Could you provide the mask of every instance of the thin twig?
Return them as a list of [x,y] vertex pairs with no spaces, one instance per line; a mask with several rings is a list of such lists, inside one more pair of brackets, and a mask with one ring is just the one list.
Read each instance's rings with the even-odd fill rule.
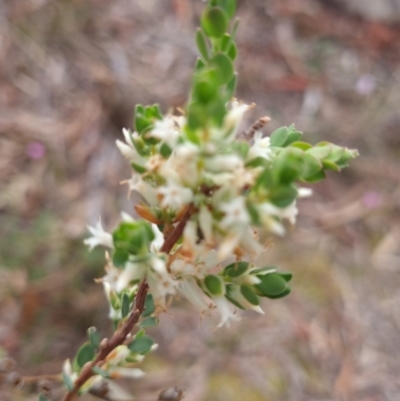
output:
[[[120,329],[115,332],[110,340],[103,345],[94,360],[84,365],[79,376],[75,381],[73,389],[67,392],[61,401],[71,401],[76,395],[85,382],[93,376],[93,367],[102,365],[105,361],[107,357],[115,348],[123,343],[132,330],[135,325],[138,321],[144,309],[146,296],[148,292],[148,284],[144,279],[139,286],[139,287],[131,313],[127,321],[122,325]],[[165,240],[159,251],[169,254],[175,244],[179,239],[183,233],[184,228],[194,211],[193,207],[191,205],[188,210],[179,223]]]

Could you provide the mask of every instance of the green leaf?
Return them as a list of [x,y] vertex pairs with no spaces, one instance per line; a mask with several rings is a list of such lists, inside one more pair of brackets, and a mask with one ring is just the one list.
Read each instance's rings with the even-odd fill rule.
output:
[[304,164],[304,153],[302,150],[290,147],[288,148],[283,148],[276,157],[273,162],[275,168],[275,172],[278,182],[285,184],[288,184],[298,179],[301,174]]
[[325,172],[322,170],[317,173],[304,179],[305,181],[309,183],[313,183],[321,180],[325,178]]
[[289,145],[292,147],[298,148],[304,151],[305,151],[312,148],[312,145],[306,142],[298,141],[294,142]]
[[277,270],[277,267],[275,266],[265,266],[267,267],[257,268],[252,270],[251,273],[253,275],[257,275],[261,273],[262,274],[269,274]]
[[262,281],[255,286],[263,296],[271,297],[272,296],[276,296],[281,294],[287,290],[287,281],[280,275],[276,273],[268,273],[270,274],[260,275],[256,276]]
[[129,295],[125,292],[122,296],[122,300],[121,309],[122,317],[124,318],[129,315],[130,309],[130,303],[131,303]]
[[232,39],[230,34],[226,33],[225,33],[222,38],[221,41],[221,51],[225,53],[229,50],[232,43]]
[[195,69],[196,72],[200,71],[202,69],[206,66],[205,62],[200,58],[198,58],[196,62]]
[[160,153],[164,158],[168,158],[172,153],[172,149],[165,143],[163,143],[160,148]]
[[140,354],[144,354],[148,352],[150,350],[154,343],[154,341],[151,337],[147,335],[144,335],[140,337],[135,336],[134,340],[128,345],[128,348],[134,353]]
[[156,326],[159,324],[159,320],[157,318],[153,317],[149,317],[145,319],[139,324],[140,329],[141,328],[146,328]]
[[279,275],[287,282],[291,281],[291,280],[293,276],[293,274],[289,272],[277,272],[275,273]]
[[256,306],[260,304],[260,301],[258,297],[254,292],[251,286],[247,285],[241,285],[240,287],[240,291],[244,298],[253,305],[257,305]]
[[221,8],[217,7],[213,7],[205,10],[201,18],[201,25],[207,36],[214,38],[219,38],[223,36],[226,31],[228,26],[228,22],[224,12],[223,12]]
[[152,240],[153,242],[155,236],[150,224],[148,222],[141,220],[143,221],[131,222],[124,222],[120,223],[119,227],[113,232],[113,242],[116,250],[122,250],[131,254],[137,254],[144,251],[150,244]]
[[286,141],[288,137],[288,128],[286,127],[281,127],[276,130],[271,134],[270,139],[270,143],[272,147],[279,147],[283,146]]
[[330,146],[314,146],[305,152],[313,156],[319,160],[325,159],[329,154],[330,154],[331,150]]
[[76,362],[80,369],[81,368],[88,362],[92,361],[94,359],[95,355],[95,349],[91,343],[89,342],[85,342],[79,349],[76,356]]
[[100,334],[97,329],[96,327],[90,327],[87,331],[89,341],[94,348],[95,349],[97,349],[99,347],[101,340]]
[[233,61],[237,58],[237,47],[235,43],[232,43],[232,44],[229,49],[227,53],[230,59]]
[[269,197],[271,202],[275,205],[281,208],[283,208],[289,206],[296,198],[298,194],[298,192],[296,188],[292,185],[285,185],[287,186],[282,186],[278,187],[270,192]]
[[129,253],[125,251],[120,249],[116,249],[114,252],[112,257],[113,263],[116,267],[123,267],[128,260],[129,256]]
[[216,97],[218,90],[218,84],[208,77],[208,72],[204,72],[206,73],[201,74],[201,78],[196,80],[193,86],[193,97],[201,103],[206,104],[211,100]]
[[235,262],[230,264],[224,268],[224,275],[234,278],[234,277],[238,277],[245,273],[249,267],[249,263],[241,261],[242,262]]
[[226,88],[228,100],[232,99],[234,96],[236,90],[237,80],[237,74],[234,74],[230,81],[227,84]]
[[131,162],[131,165],[132,167],[137,173],[142,174],[148,171],[147,170],[144,166],[142,166],[133,162]]
[[213,275],[207,275],[204,279],[204,284],[209,293],[213,295],[218,296],[224,295],[225,291],[225,286],[223,281],[219,276]]
[[96,374],[102,376],[104,378],[110,378],[111,376],[109,372],[97,366],[93,366],[92,371]]
[[144,310],[141,316],[143,317],[147,317],[154,313],[155,311],[155,306],[153,297],[151,294],[147,294],[146,297],[145,301],[145,305]]
[[323,159],[322,164],[324,168],[325,169],[332,170],[338,172],[340,171],[340,169],[337,164],[336,164],[333,162],[328,160],[324,160]]
[[302,178],[307,178],[312,176],[318,173],[322,168],[322,163],[317,159],[313,156],[307,153],[304,153],[303,158],[303,164],[301,174]]
[[216,3],[225,13],[230,20],[235,14],[236,10],[236,0],[217,0]]
[[226,292],[225,297],[234,305],[240,309],[245,310],[246,308],[236,300],[233,296],[235,286],[231,284],[227,284],[226,287]]
[[299,131],[293,131],[288,133],[288,136],[283,146],[286,147],[290,145],[295,142],[296,142],[302,137],[303,133]]
[[38,401],[48,401],[48,399],[44,394],[40,394],[38,398]]
[[234,67],[232,62],[230,58],[226,54],[222,53],[217,53],[210,61],[210,67],[214,68],[216,72],[216,77],[221,86],[222,85],[227,84],[231,80],[234,75]]
[[196,43],[200,53],[204,60],[208,61],[209,59],[208,48],[206,40],[206,38],[203,31],[199,28],[197,29],[196,38]]
[[240,22],[241,21],[237,18],[234,23],[231,33],[232,40],[234,41],[236,38],[237,33]]
[[275,295],[269,295],[268,298],[273,299],[283,298],[284,297],[290,294],[291,292],[291,288],[288,287],[286,290],[279,294]]
[[247,210],[251,218],[252,224],[256,225],[257,226],[261,225],[261,221],[259,213],[256,207],[250,202],[246,202]]

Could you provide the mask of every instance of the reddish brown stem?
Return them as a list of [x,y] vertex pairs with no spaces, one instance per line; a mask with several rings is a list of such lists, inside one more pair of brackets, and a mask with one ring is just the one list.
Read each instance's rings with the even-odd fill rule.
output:
[[[79,376],[75,381],[74,388],[66,393],[62,399],[62,401],[71,401],[77,394],[79,390],[84,384],[89,379],[94,375],[93,370],[93,366],[101,366],[104,362],[109,354],[118,346],[122,344],[126,339],[139,319],[144,309],[146,296],[148,292],[148,285],[144,279],[139,286],[131,314],[126,322],[115,332],[110,340],[100,348],[98,353],[93,361],[86,364],[82,369]],[[184,228],[193,213],[194,209],[191,205],[179,223],[165,240],[159,251],[169,254],[175,244],[179,239],[183,233]]]

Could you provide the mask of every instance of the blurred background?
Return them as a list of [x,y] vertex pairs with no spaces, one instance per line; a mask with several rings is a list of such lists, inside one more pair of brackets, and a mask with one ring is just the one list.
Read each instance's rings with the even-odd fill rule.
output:
[[[216,317],[202,321],[189,304],[177,302],[163,318],[159,327],[149,330],[160,346],[141,367],[148,373],[143,379],[123,384],[125,389],[139,400],[154,401],[161,390],[175,385],[185,390],[186,401],[334,401],[338,400],[377,401],[400,400],[400,122],[400,0],[241,0],[237,11],[241,21],[238,37],[239,100],[258,104],[247,117],[245,128],[260,116],[268,115],[273,119],[264,131],[268,134],[276,127],[294,122],[310,143],[324,140],[359,149],[361,155],[345,172],[329,174],[327,181],[314,185],[314,198],[301,200],[299,222],[284,240],[275,239],[265,255],[265,265],[276,265],[295,273],[292,295],[282,300],[264,302],[265,315],[244,314],[241,322],[228,329],[215,329]],[[203,5],[200,0],[0,0],[0,347],[18,363],[13,369],[26,376],[60,372],[63,360],[74,355],[86,336],[86,329],[95,324],[105,336],[111,334],[102,288],[92,280],[103,275],[104,251],[99,248],[90,253],[82,242],[87,233],[86,224],[94,224],[100,215],[105,228],[111,231],[121,209],[132,214],[133,205],[120,181],[130,177],[130,168],[114,145],[123,127],[131,127],[134,105],[160,103],[163,110],[184,106],[196,57],[194,34]],[[0,372],[0,400],[35,400],[38,389],[28,383],[21,389],[12,387]]]

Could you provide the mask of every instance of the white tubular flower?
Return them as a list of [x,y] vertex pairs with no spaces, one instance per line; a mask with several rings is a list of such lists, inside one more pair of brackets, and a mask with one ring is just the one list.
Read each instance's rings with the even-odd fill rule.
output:
[[176,146],[174,152],[171,156],[162,166],[159,173],[168,181],[179,182],[190,187],[194,187],[198,184],[199,178],[198,166],[197,168],[199,151],[198,147],[190,143],[184,143]]
[[62,369],[63,374],[70,378],[72,382],[73,384],[79,375],[75,372],[73,372],[72,366],[70,360],[71,359],[68,359],[64,361]]
[[113,320],[117,320],[122,318],[121,310],[117,310],[113,308],[112,303],[113,305],[112,298],[112,297],[116,297],[116,295],[113,288],[112,287],[109,282],[108,282],[103,279],[103,287],[106,294],[107,299],[108,299],[110,311],[109,312],[109,318]]
[[208,243],[212,243],[213,241],[213,219],[212,215],[207,206],[203,205],[200,207],[199,216],[199,225],[204,236],[206,242]]
[[220,221],[220,226],[224,228],[228,228],[239,224],[239,225],[243,226],[249,224],[251,220],[247,210],[244,197],[238,197],[227,203],[220,205],[219,209],[225,213],[224,218]]
[[157,191],[163,198],[160,204],[164,207],[169,207],[176,210],[181,208],[181,207],[190,203],[193,199],[193,193],[191,189],[181,186],[170,181],[167,185],[159,187]]
[[175,294],[178,282],[171,277],[167,270],[166,265],[164,260],[154,255],[150,263],[148,271],[147,269],[146,279],[150,289],[150,292],[153,296],[155,304],[160,307],[165,308],[166,303],[165,300],[166,296],[170,294],[172,295]]
[[92,235],[93,236],[84,240],[84,244],[88,246],[91,251],[94,248],[99,245],[102,245],[113,249],[114,247],[113,242],[112,235],[104,231],[100,219],[99,220],[96,226],[97,227],[87,226],[87,227]]
[[253,159],[257,157],[261,157],[270,160],[272,155],[272,151],[270,145],[270,138],[268,137],[262,137],[262,133],[257,131],[254,137],[254,142],[249,151],[246,158],[248,161]]
[[220,321],[217,327],[221,327],[225,324],[228,328],[230,325],[231,320],[234,321],[239,321],[240,317],[231,309],[231,303],[223,296],[214,296],[213,300],[218,312],[221,316]]
[[115,285],[115,291],[120,292],[129,287],[131,282],[135,280],[141,280],[145,276],[146,270],[144,263],[127,262],[124,269],[120,273],[118,277],[117,281]]
[[153,206],[158,204],[157,195],[156,189],[152,187],[149,183],[145,182],[140,175],[134,174],[131,179],[127,181],[129,189],[129,191],[135,191],[139,193],[145,200],[149,205]]
[[298,211],[296,204],[296,200],[288,206],[283,208],[280,208],[268,202],[262,204],[257,206],[262,220],[264,216],[274,216],[279,218],[288,220],[291,224],[295,224]]
[[301,198],[309,197],[313,194],[313,190],[310,188],[298,188],[298,197]]
[[230,133],[229,138],[233,138],[236,134],[245,112],[252,107],[246,104],[241,104],[235,100],[232,103],[231,110],[227,114],[224,121],[223,126],[223,130]]
[[121,220],[124,222],[132,223],[136,221],[135,220],[131,215],[126,212],[122,211],[121,214]]
[[261,314],[264,314],[264,312],[259,305],[254,305],[249,302],[241,293],[238,287],[234,287],[231,292],[230,294],[231,298],[232,298],[238,302],[244,307],[247,309],[249,309]]
[[131,353],[130,349],[125,345],[119,345],[106,357],[105,362],[110,365],[112,366],[116,366],[117,365],[126,359]]
[[[125,140],[126,144],[119,140],[116,140],[116,144],[122,155],[130,161],[134,161],[134,162],[139,164],[143,164],[145,160],[137,151],[134,145],[132,140],[130,131],[124,128],[123,129],[123,133]],[[131,135],[136,136],[138,135],[138,134],[136,132]]]
[[156,253],[160,249],[164,242],[164,236],[162,232],[161,232],[156,224],[152,224],[152,229],[155,236],[155,239],[151,242],[150,247],[150,249],[154,251]]
[[157,120],[154,125],[154,127],[148,135],[157,139],[167,144],[171,149],[175,146],[179,137],[179,132],[178,125],[175,118],[171,116],[165,116],[163,120]]
[[190,276],[201,279],[211,272],[209,271],[218,265],[220,261],[218,258],[217,252],[206,247],[202,245],[196,245],[192,250],[191,254],[188,257],[185,253],[184,257],[175,259],[172,263],[170,267],[171,272],[179,279],[181,277],[186,278]]
[[110,373],[110,377],[113,379],[126,378],[130,378],[137,379],[143,377],[145,374],[142,370],[138,368],[120,367],[115,367],[108,369],[108,371]]
[[205,164],[204,162],[205,167],[208,171],[215,172],[222,172],[224,171],[231,172],[242,166],[243,166],[243,162],[237,155],[231,154],[229,155],[220,155],[205,159]]
[[199,287],[196,282],[193,278],[190,277],[186,279],[179,282],[179,286],[177,288],[178,292],[180,293],[187,299],[202,313],[209,309],[209,305],[206,300],[205,295]]

